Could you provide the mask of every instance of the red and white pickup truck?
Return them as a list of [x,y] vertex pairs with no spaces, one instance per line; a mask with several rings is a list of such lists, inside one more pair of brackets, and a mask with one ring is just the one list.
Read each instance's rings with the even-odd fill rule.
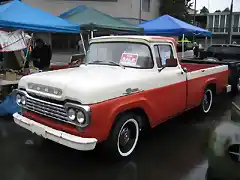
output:
[[208,113],[211,108],[214,95],[224,91],[231,92],[231,85],[228,85],[228,65],[182,63],[178,61],[175,46],[175,42],[174,38],[142,36],[110,36],[91,39],[89,50],[85,58],[85,63],[76,68],[52,71],[35,74],[23,77],[20,81],[16,101],[22,108],[22,113],[18,113],[14,114],[14,121],[19,125],[38,135],[77,150],[93,150],[97,144],[104,142],[109,152],[117,157],[126,157],[130,155],[136,147],[141,130],[147,127],[153,128],[172,117],[176,116],[187,110],[197,107],[204,113]]

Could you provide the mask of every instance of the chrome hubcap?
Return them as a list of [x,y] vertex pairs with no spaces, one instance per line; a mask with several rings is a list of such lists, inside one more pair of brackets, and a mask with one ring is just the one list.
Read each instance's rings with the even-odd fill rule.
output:
[[204,112],[208,112],[211,106],[212,102],[212,95],[211,91],[206,91],[204,95],[202,104]]
[[131,154],[131,153],[134,149],[137,143],[139,134],[139,127],[137,121],[134,119],[129,119],[129,120],[125,122],[125,123],[120,130],[118,136],[118,140],[117,145],[119,153],[123,156],[127,156]]
[[125,146],[128,142],[130,140],[130,136],[131,132],[130,132],[129,128],[125,128],[121,131],[120,136],[120,145]]

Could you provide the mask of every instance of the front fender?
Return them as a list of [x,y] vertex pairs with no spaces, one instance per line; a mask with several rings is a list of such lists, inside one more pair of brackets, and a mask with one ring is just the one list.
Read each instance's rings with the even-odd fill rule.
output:
[[119,103],[112,109],[112,116],[111,118],[113,122],[116,119],[117,115],[123,112],[133,109],[137,108],[141,108],[146,114],[149,120],[150,123],[150,125],[155,116],[153,110],[153,108],[151,108],[151,104],[148,102],[146,98],[142,97],[135,96],[137,97],[133,98],[126,98],[126,100]]

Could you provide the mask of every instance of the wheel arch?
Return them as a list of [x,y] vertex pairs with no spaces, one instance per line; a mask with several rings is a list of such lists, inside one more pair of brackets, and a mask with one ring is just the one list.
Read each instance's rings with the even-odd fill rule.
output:
[[139,122],[140,119],[137,119],[140,127],[140,129],[145,128],[149,128],[151,127],[148,114],[145,112],[144,108],[140,107],[133,107],[129,109],[127,109],[125,110],[120,112],[116,115],[112,124],[111,130],[113,129],[117,122],[120,117],[127,113],[132,113],[136,115],[141,117],[141,122],[140,120]]
[[217,86],[215,81],[209,81],[211,82],[207,83],[205,89],[208,88],[212,90],[213,95],[216,95],[217,91]]

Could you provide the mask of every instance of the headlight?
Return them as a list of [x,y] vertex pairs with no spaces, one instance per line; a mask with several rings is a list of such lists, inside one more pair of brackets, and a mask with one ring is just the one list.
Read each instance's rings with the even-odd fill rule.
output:
[[72,121],[74,121],[76,117],[76,111],[74,109],[70,108],[67,113],[68,114],[68,118]]
[[19,105],[21,105],[21,99],[22,101],[21,96],[22,95],[17,94],[16,97],[16,103]]
[[77,120],[80,124],[84,124],[85,120],[85,116],[83,112],[81,110],[77,112]]
[[22,105],[26,105],[26,98],[27,97],[23,96],[22,95],[21,100]]
[[81,131],[89,125],[91,120],[90,119],[91,117],[90,112],[91,114],[90,107],[85,105],[80,105],[72,103],[66,103],[65,106],[68,118],[70,123],[75,125],[77,129]]

